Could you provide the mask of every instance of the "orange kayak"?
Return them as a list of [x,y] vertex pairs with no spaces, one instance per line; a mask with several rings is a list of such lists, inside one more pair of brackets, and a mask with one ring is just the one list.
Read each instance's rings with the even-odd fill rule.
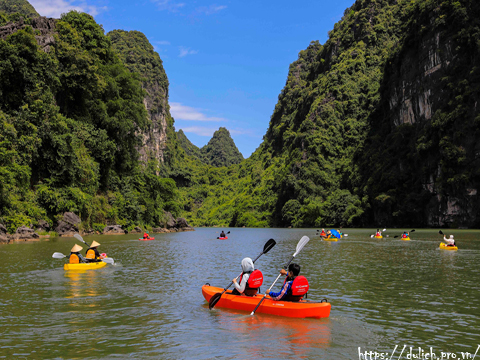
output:
[[[329,317],[331,304],[327,302],[316,302],[305,300],[299,302],[281,301],[273,301],[268,294],[256,312],[288,317],[305,318],[322,318]],[[221,307],[252,312],[264,295],[258,294],[252,297],[232,295],[230,291],[226,291],[221,297],[216,306]],[[224,289],[207,285],[202,285],[202,293],[207,302],[216,293],[221,293]]]

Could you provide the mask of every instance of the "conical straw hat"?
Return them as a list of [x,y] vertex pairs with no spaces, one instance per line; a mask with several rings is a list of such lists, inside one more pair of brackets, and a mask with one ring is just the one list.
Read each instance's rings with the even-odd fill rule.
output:
[[76,244],[75,244],[71,250],[71,252],[78,252],[82,250],[83,249],[80,245]]
[[90,246],[91,248],[100,246],[100,243],[99,243],[95,241],[94,240]]

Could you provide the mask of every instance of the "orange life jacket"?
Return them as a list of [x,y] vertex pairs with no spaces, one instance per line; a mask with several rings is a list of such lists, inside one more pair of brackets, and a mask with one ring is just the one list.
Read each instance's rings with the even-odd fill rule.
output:
[[95,251],[92,249],[88,249],[86,253],[86,258],[89,259],[95,259],[96,257]]
[[69,263],[72,264],[78,264],[80,261],[78,255],[77,255],[74,253],[72,253],[69,258]]

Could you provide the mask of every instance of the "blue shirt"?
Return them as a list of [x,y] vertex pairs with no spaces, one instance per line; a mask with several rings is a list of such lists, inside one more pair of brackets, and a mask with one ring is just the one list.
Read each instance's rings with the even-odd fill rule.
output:
[[290,291],[292,283],[294,279],[291,279],[291,280],[284,282],[284,283],[279,293],[271,292],[269,294],[272,299],[272,300],[279,301],[284,300],[287,296]]

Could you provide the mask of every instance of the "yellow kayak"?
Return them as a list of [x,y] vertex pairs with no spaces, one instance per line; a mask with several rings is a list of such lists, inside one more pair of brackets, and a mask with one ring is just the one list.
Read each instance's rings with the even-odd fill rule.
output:
[[73,264],[69,264],[71,263],[64,264],[64,270],[85,270],[98,269],[103,267],[107,265],[107,263],[102,261],[100,262],[85,263]]
[[412,240],[408,237],[406,238],[401,238],[401,240],[407,241]]
[[339,239],[334,236],[329,236],[325,238],[322,239],[325,241],[339,241],[337,240]]
[[375,238],[379,238],[379,239],[384,237],[380,235],[381,236],[374,236]]
[[441,242],[439,247],[440,249],[449,250],[458,250],[458,247],[456,246],[447,246],[445,243]]

